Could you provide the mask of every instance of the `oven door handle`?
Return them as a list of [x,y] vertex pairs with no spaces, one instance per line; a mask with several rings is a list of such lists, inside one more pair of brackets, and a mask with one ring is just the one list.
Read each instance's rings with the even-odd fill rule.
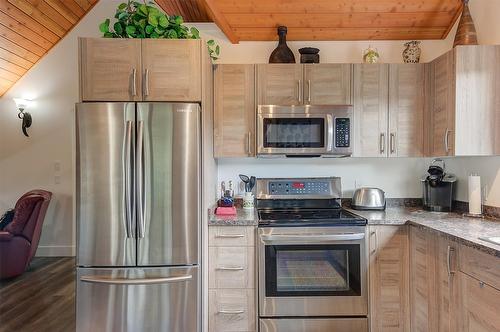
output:
[[261,235],[260,237],[262,241],[267,242],[291,242],[289,241],[298,242],[313,243],[317,242],[334,241],[351,241],[360,240],[365,238],[365,233],[346,233],[344,234],[324,234],[292,235]]

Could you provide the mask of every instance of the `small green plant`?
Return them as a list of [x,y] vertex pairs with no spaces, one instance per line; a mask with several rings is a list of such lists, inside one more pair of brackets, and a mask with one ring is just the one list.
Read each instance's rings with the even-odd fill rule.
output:
[[[142,2],[129,0],[128,2],[119,4],[116,10],[115,17],[116,20],[110,28],[111,20],[108,18],[99,25],[99,29],[105,38],[154,38],[177,39],[200,39],[199,31],[194,27],[190,27],[185,26],[182,16],[176,15],[169,16],[156,7],[153,1],[146,2],[145,0]],[[207,45],[211,58],[214,60],[218,59],[220,48],[213,40],[208,40]]]

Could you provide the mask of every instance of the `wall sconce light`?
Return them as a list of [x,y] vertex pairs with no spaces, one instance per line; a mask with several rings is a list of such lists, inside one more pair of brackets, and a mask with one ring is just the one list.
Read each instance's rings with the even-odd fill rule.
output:
[[32,101],[30,100],[19,98],[14,98],[14,100],[17,106],[18,112],[19,110],[18,117],[18,118],[22,120],[22,131],[25,136],[29,137],[27,130],[31,125],[32,123],[32,117],[30,113],[24,111],[28,108],[28,107],[32,105]]

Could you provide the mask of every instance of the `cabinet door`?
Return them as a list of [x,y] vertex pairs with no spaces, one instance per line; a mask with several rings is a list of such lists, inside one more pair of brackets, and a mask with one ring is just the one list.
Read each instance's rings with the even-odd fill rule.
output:
[[351,97],[351,88],[352,64],[307,64],[304,68],[305,73],[304,96],[304,103],[312,105],[348,105],[352,104]]
[[172,40],[142,39],[142,57],[143,83],[144,87],[143,92],[145,101],[170,101],[197,102],[201,101],[201,48],[200,40]]
[[431,64],[431,75],[430,79],[431,91],[431,107],[428,121],[430,138],[429,137],[430,147],[430,156],[443,156],[454,155],[455,129],[455,96],[454,51],[450,51],[436,59]]
[[258,105],[299,105],[303,103],[303,66],[299,64],[263,64],[257,65],[258,75]]
[[407,226],[384,226],[370,226],[370,264],[369,271],[370,293],[370,323],[372,332],[383,331],[410,331],[409,302],[408,237]]
[[359,157],[374,157],[387,156],[388,150],[387,144],[388,140],[387,134],[388,120],[388,65],[384,64],[356,64],[354,67],[354,126],[354,156]]
[[458,268],[458,244],[442,235],[434,235],[438,248],[437,247],[436,277],[437,297],[438,329],[435,331],[444,332],[452,332],[457,330],[456,316],[457,306],[457,284],[456,275]]
[[80,96],[82,101],[134,101],[141,100],[141,41],[130,39],[88,38],[79,38],[80,70]]
[[500,303],[500,290],[493,287],[462,272],[457,273],[460,290],[460,296],[461,302],[459,316],[459,326],[458,331],[469,332],[495,332],[500,331],[500,317],[499,313]]
[[398,157],[419,157],[423,156],[423,138],[424,90],[425,72],[423,64],[392,64],[389,69],[390,73],[389,80],[389,156]]
[[412,329],[416,331],[426,331],[430,332],[437,331],[438,320],[437,311],[437,298],[436,294],[437,289],[435,273],[436,273],[436,239],[433,234],[416,227],[411,227],[410,232],[410,276],[411,322]]
[[215,71],[215,101],[214,124],[214,157],[243,157],[255,155],[255,84],[254,65],[238,65],[218,65]]

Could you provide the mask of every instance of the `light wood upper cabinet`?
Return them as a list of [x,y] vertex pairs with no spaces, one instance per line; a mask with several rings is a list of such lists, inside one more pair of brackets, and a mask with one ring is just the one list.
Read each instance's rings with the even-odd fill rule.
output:
[[424,124],[423,120],[425,101],[425,70],[423,64],[391,64],[389,70],[389,144],[388,146],[389,156],[400,157],[419,157],[424,155]]
[[370,298],[370,321],[371,327],[370,331],[374,332],[383,331],[410,331],[410,323],[409,284],[409,247],[408,230],[406,225],[398,226],[391,226],[385,225],[377,226],[369,225],[370,243],[370,264],[369,268]]
[[351,64],[306,64],[304,67],[304,103],[312,105],[351,105],[352,66]]
[[303,103],[303,66],[300,64],[258,64],[257,69],[258,84],[257,91],[257,99],[259,105],[299,105]]
[[385,64],[354,64],[354,151],[353,156],[360,157],[384,157],[388,155],[388,133],[388,74],[389,66]]
[[144,83],[144,101],[201,101],[201,45],[200,40],[168,40],[142,39],[142,72]]
[[215,93],[214,128],[214,157],[243,157],[255,155],[255,126],[256,118],[255,95],[255,76],[254,65],[249,65],[226,64],[218,65],[215,70]]
[[439,57],[430,64],[430,96],[431,100],[427,125],[429,126],[429,156],[446,156],[454,154],[455,119],[454,88],[454,53],[451,51]]
[[134,101],[142,99],[141,71],[141,40],[98,38],[79,38],[80,57],[79,60],[80,84],[80,97],[82,101]]
[[80,38],[80,97],[82,101],[145,101],[182,102],[201,102],[201,72],[202,40],[117,39],[105,38]]

